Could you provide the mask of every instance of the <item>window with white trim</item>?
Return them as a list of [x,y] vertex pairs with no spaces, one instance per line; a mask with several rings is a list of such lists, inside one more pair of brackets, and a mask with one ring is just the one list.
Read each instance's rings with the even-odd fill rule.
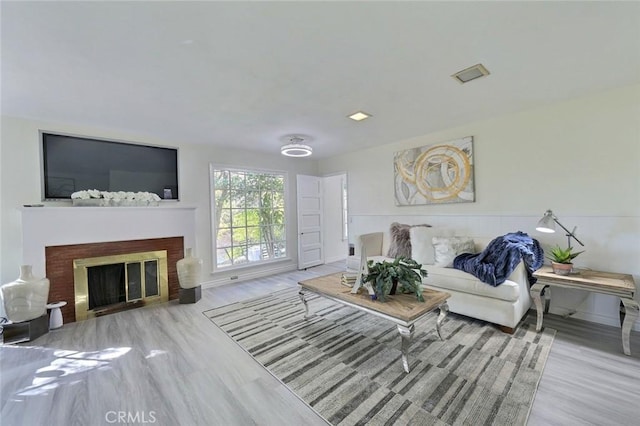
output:
[[212,184],[212,216],[214,236],[215,269],[230,268],[263,262],[286,257],[286,216],[285,203],[286,173],[227,168],[212,165],[210,169]]

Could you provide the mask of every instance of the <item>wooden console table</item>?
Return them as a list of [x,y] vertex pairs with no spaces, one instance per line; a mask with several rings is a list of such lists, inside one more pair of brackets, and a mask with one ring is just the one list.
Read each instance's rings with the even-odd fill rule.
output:
[[530,292],[537,311],[537,319],[536,330],[541,331],[544,313],[548,313],[549,303],[549,296],[544,294],[544,289],[551,286],[590,291],[619,297],[623,306],[620,312],[623,351],[626,355],[630,355],[630,334],[633,326],[640,313],[639,303],[634,300],[636,287],[633,277],[628,274],[613,273],[588,270],[580,270],[565,276],[554,274],[550,266],[544,266],[533,274],[538,280],[531,288]]

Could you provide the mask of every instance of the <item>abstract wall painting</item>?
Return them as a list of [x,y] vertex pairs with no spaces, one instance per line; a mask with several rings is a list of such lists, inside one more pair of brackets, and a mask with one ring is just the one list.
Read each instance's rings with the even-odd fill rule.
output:
[[473,137],[469,136],[447,142],[399,151],[394,154],[394,188],[396,205],[401,206],[453,203],[475,202],[473,151]]

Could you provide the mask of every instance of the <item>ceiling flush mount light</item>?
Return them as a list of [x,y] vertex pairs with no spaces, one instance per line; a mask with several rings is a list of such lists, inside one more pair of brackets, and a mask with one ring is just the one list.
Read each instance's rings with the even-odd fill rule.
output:
[[309,145],[303,144],[304,138],[297,136],[290,136],[289,139],[289,143],[281,147],[281,154],[286,156],[293,157],[306,157],[312,155],[312,149]]
[[577,227],[574,227],[573,231],[569,231],[566,227],[561,224],[551,210],[547,210],[536,226],[536,230],[540,232],[547,233],[555,233],[555,224],[557,223],[566,233],[568,240],[568,247],[571,248],[571,238],[575,239],[581,246],[585,246],[575,235]]
[[361,121],[371,117],[371,115],[362,111],[358,111],[348,116],[348,118],[349,118],[355,121]]
[[481,64],[477,64],[473,66],[458,72],[452,75],[453,78],[460,83],[463,84],[476,79],[489,75],[491,73]]

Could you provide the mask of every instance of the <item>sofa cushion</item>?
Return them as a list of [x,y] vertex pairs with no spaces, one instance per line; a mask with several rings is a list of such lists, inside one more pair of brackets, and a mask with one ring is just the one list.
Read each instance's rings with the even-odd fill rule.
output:
[[346,267],[347,271],[359,271],[361,258],[360,256],[351,255],[353,256],[348,256],[346,262]]
[[462,253],[475,253],[475,245],[473,239],[468,237],[433,237],[432,242],[434,247],[435,259],[434,265],[440,267],[453,267],[453,262],[456,256]]
[[372,261],[375,263],[386,261],[388,262],[392,262],[396,259],[384,256],[368,256],[367,258],[367,262]]
[[392,258],[403,257],[413,258],[412,251],[412,245],[411,230],[415,228],[431,228],[431,225],[425,224],[411,225],[395,222],[391,224],[389,233],[390,235],[390,244],[387,252],[387,256]]
[[364,234],[358,236],[358,243],[356,247],[356,255],[360,255],[360,247],[366,247],[366,252],[367,256],[373,256],[382,255],[384,234],[381,232],[376,232],[372,233]]
[[472,275],[456,269],[433,266],[427,267],[428,276],[423,279],[423,284],[433,287],[444,289],[449,289],[472,294],[509,301],[515,301],[519,299],[520,295],[519,285],[513,281],[507,280],[499,286],[495,287],[482,282]]
[[453,235],[453,230],[443,228],[419,226],[410,227],[410,237],[412,249],[411,257],[417,262],[423,265],[433,265],[435,261],[435,253],[432,241],[433,237],[444,236],[449,236]]

